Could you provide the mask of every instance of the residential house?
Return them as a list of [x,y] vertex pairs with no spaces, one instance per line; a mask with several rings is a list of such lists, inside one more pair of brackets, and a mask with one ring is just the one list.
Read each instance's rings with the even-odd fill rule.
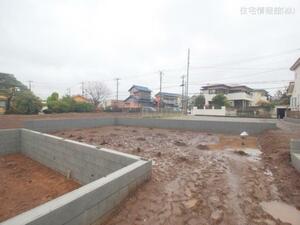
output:
[[259,104],[259,103],[263,102],[267,102],[269,101],[269,97],[270,97],[268,92],[266,90],[262,89],[253,89],[252,94],[251,92],[252,96],[252,100],[250,104],[252,106],[258,106]]
[[7,97],[5,96],[0,95],[0,114],[4,114],[6,111]]
[[180,96],[179,94],[163,92],[158,92],[155,96],[155,102],[156,100],[157,104],[161,104],[159,106],[163,108],[179,108],[180,100]]
[[124,100],[126,109],[127,108],[135,108],[152,107],[154,106],[153,102],[151,98],[151,90],[146,87],[142,86],[134,85],[128,90],[130,92],[130,96]]
[[259,102],[264,101],[268,101],[268,92],[262,89],[253,89],[248,87],[244,85],[240,85],[236,86],[221,84],[217,84],[215,85],[211,85],[203,86],[202,89],[202,94],[204,95],[205,99],[205,105],[211,105],[211,102],[214,97],[219,94],[223,94],[227,99],[231,107],[241,110],[244,110],[251,106],[256,106]]
[[82,103],[87,103],[90,101],[88,99],[81,95],[74,95],[76,96],[72,96],[72,99],[77,102]]
[[125,108],[125,102],[122,100],[106,100],[103,104],[102,106],[107,110],[113,110],[111,111],[120,110],[124,108]]
[[300,58],[298,58],[298,60],[291,66],[290,70],[295,72],[294,85],[290,101],[290,105],[291,111],[300,111]]

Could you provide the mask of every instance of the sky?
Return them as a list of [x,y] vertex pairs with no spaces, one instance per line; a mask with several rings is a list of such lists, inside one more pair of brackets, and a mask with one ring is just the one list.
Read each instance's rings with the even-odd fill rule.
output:
[[28,85],[28,81],[32,81],[32,91],[45,100],[54,90],[63,95],[69,92],[73,95],[81,93],[81,82],[100,81],[107,85],[111,92],[109,98],[114,99],[116,95],[116,78],[120,78],[119,85],[119,99],[125,99],[128,95],[128,90],[133,84],[146,86],[151,89],[154,96],[159,90],[159,71],[163,72],[162,92],[181,93],[181,76],[187,74],[187,52],[190,47],[189,95],[198,94],[202,85],[219,83],[232,84],[243,84],[253,88],[264,88],[271,93],[284,88],[294,77],[294,73],[288,69],[300,56],[300,0],[212,0],[208,1],[190,0],[74,0],[0,0],[0,72],[14,74],[16,78]]

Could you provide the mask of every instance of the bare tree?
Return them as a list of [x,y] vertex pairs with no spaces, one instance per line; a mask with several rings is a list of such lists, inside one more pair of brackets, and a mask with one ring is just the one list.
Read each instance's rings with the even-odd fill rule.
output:
[[90,99],[93,105],[94,104],[97,108],[99,105],[99,104],[103,103],[110,93],[110,90],[104,83],[97,81],[93,82],[85,82],[85,89],[86,93]]

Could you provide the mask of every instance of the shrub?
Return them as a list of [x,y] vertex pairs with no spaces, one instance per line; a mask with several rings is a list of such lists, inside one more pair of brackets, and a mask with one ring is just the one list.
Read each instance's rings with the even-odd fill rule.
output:
[[31,91],[27,90],[26,91],[18,92],[12,102],[11,112],[13,113],[22,114],[38,114],[42,108],[42,103],[40,99],[34,95]]

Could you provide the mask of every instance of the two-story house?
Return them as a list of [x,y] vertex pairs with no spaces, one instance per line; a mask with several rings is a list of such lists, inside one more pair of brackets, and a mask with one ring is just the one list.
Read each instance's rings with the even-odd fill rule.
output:
[[130,96],[124,100],[125,104],[125,106],[128,105],[130,105],[132,109],[133,108],[152,107],[153,107],[153,102],[151,98],[151,90],[146,87],[142,86],[134,85],[128,90],[130,92]]
[[215,96],[219,94],[223,94],[227,99],[230,106],[235,108],[238,109],[246,109],[250,106],[256,106],[258,102],[263,101],[267,101],[268,99],[268,94],[265,90],[261,89],[253,89],[243,85],[234,86],[222,84],[217,84],[215,85],[211,85],[203,86],[201,90],[201,91],[205,98],[205,105],[210,105],[212,100]]
[[292,111],[300,111],[300,58],[298,58],[298,60],[291,66],[290,70],[295,72],[295,76],[293,86],[292,94],[290,100],[290,107]]
[[158,105],[159,103],[161,107],[166,108],[178,108],[179,106],[180,100],[180,96],[179,94],[163,92],[159,92],[155,95],[155,99]]

